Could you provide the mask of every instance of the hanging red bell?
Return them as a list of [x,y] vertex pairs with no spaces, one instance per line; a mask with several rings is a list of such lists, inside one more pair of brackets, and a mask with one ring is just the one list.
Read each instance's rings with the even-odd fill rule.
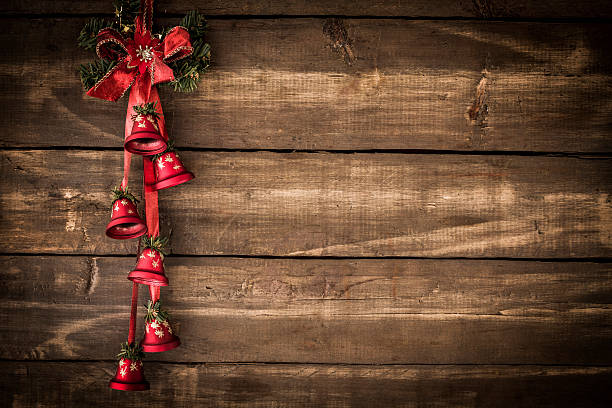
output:
[[106,235],[111,238],[116,239],[130,239],[139,237],[147,232],[147,227],[145,222],[139,217],[135,203],[129,198],[124,197],[115,200],[113,203],[112,208],[111,220],[106,228]]
[[160,252],[152,248],[145,248],[141,253],[135,269],[128,274],[128,278],[134,282],[151,286],[168,286],[169,283],[164,271],[163,256]]
[[139,155],[153,155],[164,152],[167,148],[167,143],[162,136],[160,132],[156,117],[152,115],[146,115],[138,114],[133,116],[134,122],[130,136],[125,139],[124,148],[129,152]]
[[149,186],[154,190],[159,190],[178,185],[188,181],[194,178],[194,174],[186,170],[175,151],[167,151],[154,160],[155,178],[155,182]]
[[144,352],[161,352],[173,349],[180,345],[180,340],[173,332],[167,313],[161,309],[160,301],[153,302],[149,301],[147,308],[147,315],[145,318],[145,333],[141,345]]
[[124,358],[119,360],[116,374],[114,378],[110,380],[109,387],[117,390],[136,391],[148,390],[151,387],[144,377],[143,364],[141,360]]

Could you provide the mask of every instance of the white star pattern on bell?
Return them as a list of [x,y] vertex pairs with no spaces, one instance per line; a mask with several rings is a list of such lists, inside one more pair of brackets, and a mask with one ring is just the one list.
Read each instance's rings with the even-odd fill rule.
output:
[[156,258],[156,254],[155,251],[151,250],[148,250],[150,251],[146,254],[151,258]]
[[138,127],[141,128],[145,128],[146,126],[145,122],[144,121],[142,122],[138,122]]
[[166,155],[168,156],[165,156],[164,160],[167,162],[173,162],[173,160],[171,156],[170,155]]
[[155,334],[160,338],[164,337],[164,333],[163,330],[159,329],[161,330],[157,330],[156,329]]
[[143,253],[141,253],[140,258],[141,259],[145,259],[145,257]]
[[157,163],[159,168],[162,169],[164,168],[164,164],[162,160],[160,159],[158,159]]
[[152,266],[155,268],[157,268],[159,264],[159,262],[155,260],[152,260]]
[[116,211],[119,211],[119,205],[117,201],[115,204],[114,210]]
[[176,170],[180,169],[181,167],[181,166],[177,164],[178,165],[173,166],[173,169]]
[[144,119],[142,115],[138,114],[134,117],[134,121],[140,122]]
[[119,362],[119,366],[121,367],[125,364],[126,364],[125,360],[121,359]]
[[153,50],[152,48],[148,46],[142,47],[142,45],[139,45],[138,49],[136,52],[137,55],[142,62],[146,62],[150,61],[153,57],[154,55]]
[[130,371],[135,371],[137,368],[137,364],[135,361],[131,363],[130,367]]
[[128,201],[126,199],[122,199],[121,202],[122,205],[124,206],[128,204]]
[[131,214],[133,214],[133,211],[130,209],[128,209],[128,213]]
[[160,327],[158,323],[156,321],[152,321],[150,324],[151,328],[156,329],[158,329]]
[[120,373],[121,377],[125,377],[127,372],[127,367],[123,367],[125,368],[120,369]]

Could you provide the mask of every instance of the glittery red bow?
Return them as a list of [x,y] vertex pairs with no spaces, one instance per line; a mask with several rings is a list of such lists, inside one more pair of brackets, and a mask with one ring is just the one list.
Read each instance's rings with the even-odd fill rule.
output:
[[141,99],[147,101],[152,87],[157,84],[174,80],[173,70],[165,64],[183,58],[191,54],[193,50],[188,32],[183,28],[177,26],[170,30],[162,41],[153,37],[151,31],[152,1],[143,1],[143,14],[136,18],[134,39],[124,38],[117,30],[108,28],[102,30],[98,33],[96,51],[100,58],[118,61],[116,65],[86,93],[90,96],[111,101],[117,101],[132,86]]

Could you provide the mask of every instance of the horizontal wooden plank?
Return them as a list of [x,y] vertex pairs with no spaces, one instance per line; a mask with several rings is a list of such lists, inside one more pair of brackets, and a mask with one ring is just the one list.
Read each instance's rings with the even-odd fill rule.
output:
[[[148,356],[152,360],[195,362],[257,362],[475,364],[611,364],[612,354],[607,346],[612,338],[612,314],[608,306],[612,287],[612,271],[609,264],[447,260],[315,260],[202,258],[168,258],[167,271],[172,287],[163,289],[163,297],[181,336],[182,346],[172,352]],[[129,318],[130,283],[124,277],[135,262],[128,258],[40,257],[1,257],[2,274],[0,317],[4,323],[0,333],[0,359],[105,359],[115,354],[119,343],[124,340]],[[140,305],[145,303],[146,294],[141,293]]]
[[[374,310],[378,313],[485,314],[536,316],[603,307],[612,299],[612,263],[475,260],[353,259],[272,259],[216,257],[166,257],[165,264],[171,285],[163,289],[166,306],[175,309],[203,307],[223,313],[243,313],[247,311],[261,311],[273,315],[349,314],[359,315]],[[47,256],[0,256],[0,302],[48,302],[53,304],[111,306],[131,296],[131,287],[125,276],[135,264],[135,259],[123,257]]]
[[[609,159],[599,160],[551,157],[445,155],[205,152],[185,152],[182,156],[186,166],[196,173],[196,179],[187,184],[160,192],[161,234],[172,234],[172,249],[176,254],[219,255],[337,256],[496,257],[552,258],[585,257],[608,257],[612,254],[610,187],[612,172]],[[117,151],[28,151],[2,151],[0,202],[3,212],[0,228],[8,239],[0,250],[5,253],[124,254],[135,253],[137,243],[112,240],[104,236],[104,228],[110,216],[109,190],[120,181],[122,154]],[[139,172],[134,172],[132,185],[140,185]]]
[[[608,24],[553,24],[447,21],[280,19],[265,20],[211,20],[210,32],[214,64],[195,94],[176,94],[166,88],[161,94],[171,134],[181,147],[248,149],[362,150],[379,149],[491,150],[563,152],[612,152],[611,132],[612,58],[607,48],[612,26]],[[0,86],[1,119],[8,131],[0,134],[0,146],[121,146],[125,101],[115,104],[87,97],[81,88],[76,67],[94,56],[76,48],[75,39],[86,19],[72,18],[64,19],[5,19],[0,41],[5,47]]]
[[186,365],[145,362],[146,375],[152,387],[150,391],[135,393],[111,391],[106,384],[115,372],[112,362],[76,363],[0,362],[0,386],[3,391],[0,395],[2,405],[17,408],[34,406],[41,407],[67,406],[108,407],[214,406],[219,407],[406,407],[410,406],[517,407],[556,407],[563,406],[608,407],[612,401],[609,391],[612,371],[609,367],[553,367],[539,366],[513,367],[487,366],[479,367],[457,366],[340,366],[302,365]]
[[[156,2],[156,14],[173,13],[183,13],[193,9],[198,9],[208,15],[325,15],[384,16],[426,17],[521,18],[565,18],[612,17],[612,9],[609,2],[598,0],[586,0],[578,2],[572,2],[568,0],[542,1],[516,0],[509,1],[493,0],[469,2],[454,0],[438,0],[434,1],[418,0],[408,2],[386,1],[378,1],[374,2],[365,0],[347,1],[312,0],[308,1],[274,1],[256,2],[240,0],[232,1],[210,0],[162,0]],[[15,0],[8,0],[0,3],[0,13],[9,14],[55,13],[68,14],[97,13],[112,13],[112,2],[105,0],[99,0],[84,2],[75,2],[63,0],[38,0],[28,4]]]

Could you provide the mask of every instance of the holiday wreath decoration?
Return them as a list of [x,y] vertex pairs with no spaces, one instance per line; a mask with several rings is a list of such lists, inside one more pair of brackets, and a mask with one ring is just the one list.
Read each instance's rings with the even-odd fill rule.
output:
[[[139,238],[137,265],[126,277],[133,282],[128,340],[121,347],[116,375],[110,382],[109,387],[119,390],[145,390],[150,388],[144,376],[142,359],[145,353],[168,351],[180,345],[180,338],[173,332],[168,313],[161,307],[160,288],[169,284],[163,264],[168,239],[159,236],[158,191],[184,183],[194,178],[193,174],[186,170],[167,133],[157,85],[168,84],[177,91],[190,92],[196,89],[201,75],[208,70],[210,59],[210,46],[203,40],[207,21],[196,11],[189,12],[178,26],[155,31],[152,24],[153,0],[114,0],[115,19],[92,18],[84,27],[77,38],[79,46],[96,52],[98,59],[80,67],[81,80],[88,96],[115,102],[129,91],[124,139],[124,172],[121,184],[112,191],[111,219],[106,228],[106,236],[119,240]],[[136,197],[127,189],[131,160],[134,154],[143,157],[143,188],[145,219],[139,217]],[[145,330],[143,338],[139,343],[135,343],[135,328],[137,315],[138,287],[147,284],[151,300],[146,304]]]

